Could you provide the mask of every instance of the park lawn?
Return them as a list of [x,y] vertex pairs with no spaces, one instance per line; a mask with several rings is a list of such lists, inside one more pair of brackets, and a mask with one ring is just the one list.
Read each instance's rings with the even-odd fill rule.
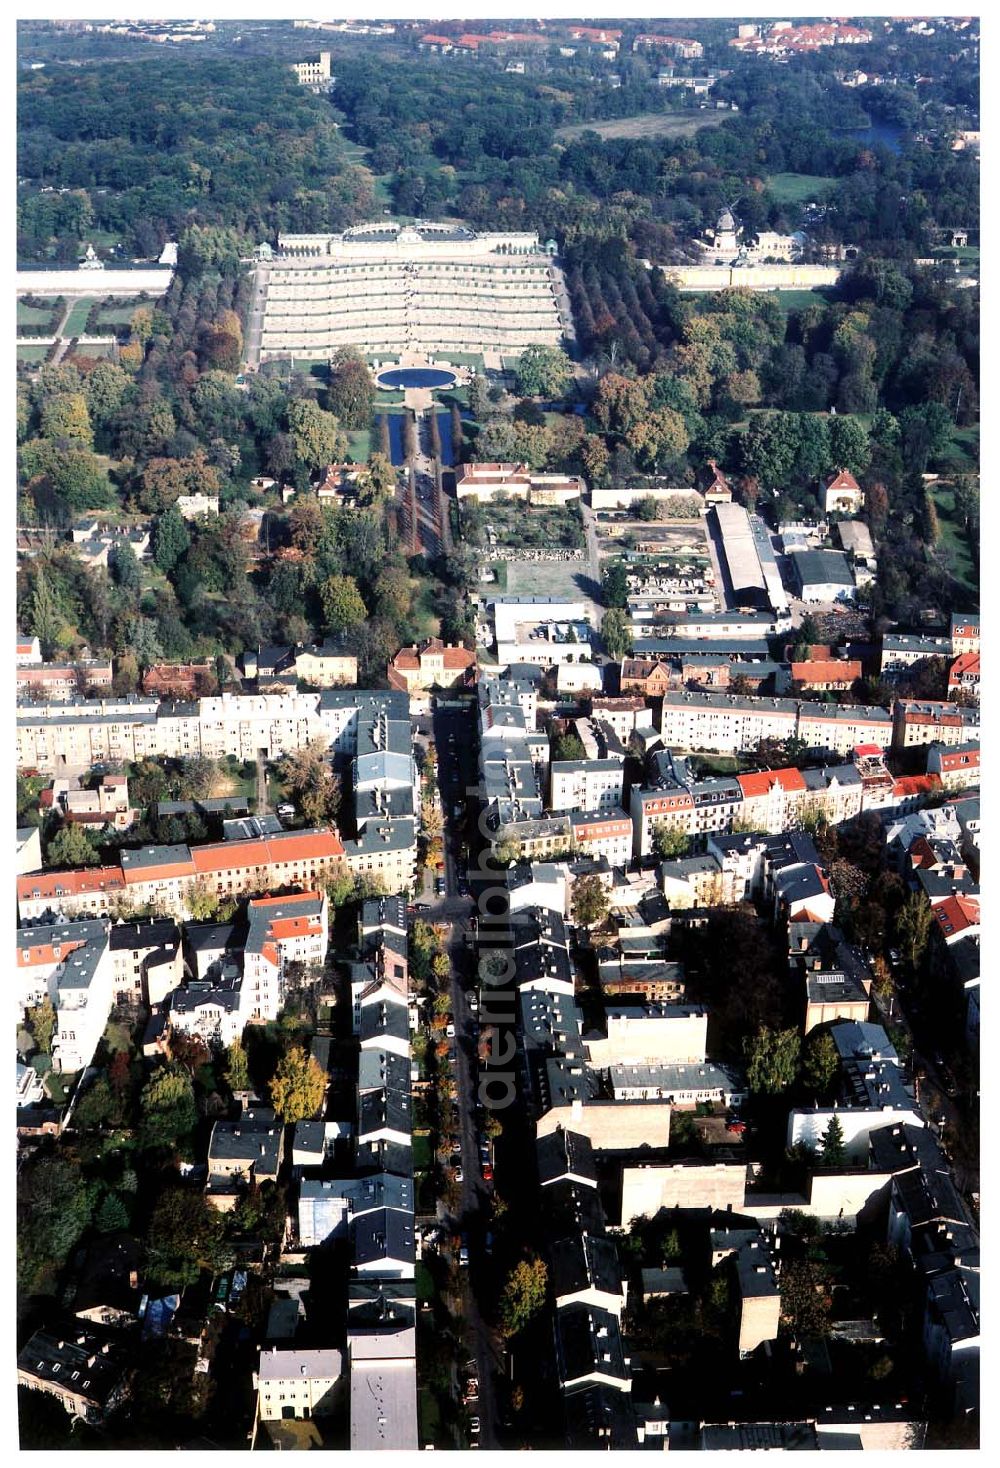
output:
[[47,307],[36,307],[25,305],[21,300],[17,300],[17,325],[45,325],[49,323],[55,309],[55,300],[50,298],[40,298],[51,302]]
[[504,561],[489,562],[490,569],[494,572],[496,580],[491,583],[485,583],[492,590],[502,594],[506,592],[507,586],[508,563]]
[[351,460],[356,463],[367,462],[372,452],[371,437],[371,430],[357,430],[348,432],[348,453]]
[[328,365],[324,362],[319,362],[312,359],[300,359],[293,359],[293,371],[319,377],[325,380],[328,378],[329,370]]
[[603,138],[625,138],[632,139],[659,136],[690,136],[702,128],[719,126],[732,115],[727,111],[706,108],[704,112],[699,108],[695,111],[673,112],[650,112],[604,121],[593,120],[559,127],[555,131],[555,140],[568,141],[581,137],[585,132],[594,131]]
[[940,457],[955,473],[971,473],[978,472],[979,464],[979,441],[980,435],[979,424],[963,428],[952,428],[951,444]]
[[17,345],[17,360],[26,363],[39,363],[44,361],[49,349],[46,345],[37,344]]
[[128,325],[134,313],[142,303],[137,298],[119,306],[111,306],[102,308],[98,320],[99,328]]
[[695,756],[696,762],[706,776],[736,774],[739,770],[739,762],[736,757],[724,755],[699,755]]
[[426,1171],[430,1168],[433,1158],[429,1134],[425,1132],[414,1132],[412,1139],[412,1157],[414,1172]]
[[833,177],[800,173],[780,172],[768,177],[766,184],[767,190],[775,201],[782,204],[798,204],[817,198],[837,181]]
[[405,400],[405,394],[401,391],[392,392],[380,391],[375,394],[374,411],[378,412],[393,408],[402,408]]
[[443,354],[441,359],[457,366],[465,366],[470,367],[477,371],[482,372],[484,368],[484,361],[482,353],[467,353],[450,350]]
[[431,606],[435,587],[424,577],[410,579],[413,596],[410,615],[416,636],[420,639],[437,636],[440,631],[440,619]]
[[773,293],[777,298],[780,306],[786,312],[797,309],[802,309],[812,305],[831,303],[836,297],[836,292],[822,288],[816,289],[797,289],[779,290]]
[[948,559],[952,575],[960,582],[974,600],[979,596],[979,579],[964,526],[956,520],[954,509],[954,495],[950,485],[940,483],[931,486],[932,497],[937,511],[940,530],[939,546]]
[[93,298],[81,298],[72,304],[62,332],[63,337],[70,337],[79,336],[83,334],[91,309],[94,303]]
[[96,343],[86,343],[78,346],[66,355],[63,360],[72,360],[77,358],[94,359],[109,357],[112,350],[112,343],[108,341]]

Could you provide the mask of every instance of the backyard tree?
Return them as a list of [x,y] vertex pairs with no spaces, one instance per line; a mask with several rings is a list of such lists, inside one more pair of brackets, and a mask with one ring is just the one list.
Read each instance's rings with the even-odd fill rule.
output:
[[803,1078],[807,1086],[818,1096],[825,1096],[838,1072],[839,1066],[839,1056],[834,1042],[829,1032],[825,1030],[814,1032],[807,1041],[803,1060]]
[[308,1055],[302,1046],[292,1045],[282,1057],[270,1085],[272,1103],[276,1112],[287,1122],[295,1122],[313,1116],[322,1103],[326,1085],[326,1075],[314,1057]]
[[603,921],[609,909],[609,903],[607,893],[599,877],[595,874],[579,877],[575,880],[572,891],[571,908],[574,922],[580,926],[590,928]]
[[631,645],[631,638],[624,612],[617,608],[611,608],[604,615],[601,625],[601,635],[607,655],[616,662],[628,655]]
[[522,1260],[508,1273],[500,1299],[500,1330],[507,1339],[515,1335],[544,1307],[548,1281],[548,1269],[541,1257],[530,1260]]
[[846,1151],[843,1127],[838,1116],[834,1115],[830,1120],[821,1138],[822,1149],[821,1162],[824,1167],[833,1167],[844,1166],[846,1159]]
[[49,844],[46,859],[48,866],[76,867],[96,864],[99,860],[97,851],[82,827],[73,823],[63,827]]
[[744,1041],[747,1081],[752,1091],[775,1095],[786,1089],[794,1082],[799,1070],[800,1038],[797,1028],[775,1030],[762,1025],[753,1037]]

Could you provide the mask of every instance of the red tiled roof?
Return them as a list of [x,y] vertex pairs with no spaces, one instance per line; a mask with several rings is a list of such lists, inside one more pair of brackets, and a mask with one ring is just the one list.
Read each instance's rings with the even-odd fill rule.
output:
[[60,895],[80,895],[89,893],[124,891],[125,879],[121,866],[88,868],[57,872],[41,872],[17,877],[17,896],[19,901],[34,899],[37,892],[38,898],[51,898]]
[[316,831],[282,838],[278,840],[254,840],[225,842],[192,849],[195,870],[203,874],[261,866],[284,865],[296,862],[336,859],[343,856],[344,848],[338,836],[334,832]]
[[741,787],[744,798],[766,795],[776,783],[787,793],[806,789],[806,783],[801,772],[794,768],[784,768],[779,770],[771,770],[749,774],[741,774],[736,777]]
[[[18,947],[18,964],[22,967],[28,967],[55,964],[61,961],[70,953],[83,945],[84,939],[63,941],[60,945],[44,944],[33,945],[28,948]],[[55,953],[54,946],[59,946],[60,951],[58,957]]]
[[964,677],[980,677],[980,653],[971,651],[958,656],[949,669],[949,685]]
[[862,667],[860,660],[814,659],[804,662],[791,662],[791,676],[793,680],[808,683],[843,681],[852,682],[861,677]]
[[980,917],[979,898],[958,894],[946,899],[932,909],[933,915],[946,939],[955,936],[967,929],[979,925]]
[[938,788],[940,783],[936,776],[924,775],[900,777],[893,782],[893,798],[917,797],[931,794]]
[[828,476],[824,482],[827,490],[849,490],[860,493],[860,487],[853,475],[849,471],[841,469]]

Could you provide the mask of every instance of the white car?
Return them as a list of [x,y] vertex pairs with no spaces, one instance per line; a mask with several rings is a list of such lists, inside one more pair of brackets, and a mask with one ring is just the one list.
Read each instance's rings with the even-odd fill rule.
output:
[[449,1023],[446,1027],[445,1033],[447,1038],[455,1038],[456,1034],[456,1029],[454,1023]]
[[469,1428],[470,1434],[474,1436],[480,1435],[481,1427],[481,1423],[479,1417],[470,1417]]

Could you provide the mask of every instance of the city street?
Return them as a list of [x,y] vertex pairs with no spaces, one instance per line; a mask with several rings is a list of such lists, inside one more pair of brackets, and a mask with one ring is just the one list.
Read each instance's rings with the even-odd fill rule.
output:
[[469,1410],[481,1420],[480,1442],[484,1449],[497,1447],[497,1415],[494,1380],[501,1363],[498,1342],[480,1314],[472,1282],[482,1267],[485,1229],[484,1205],[488,1202],[488,1186],[482,1179],[476,1111],[478,1019],[469,1006],[468,981],[473,977],[475,959],[466,942],[474,898],[459,894],[458,888],[466,879],[458,873],[468,849],[466,820],[469,803],[468,791],[475,787],[477,767],[474,737],[474,706],[450,707],[439,702],[432,718],[438,763],[438,779],[445,821],[444,843],[447,897],[427,914],[430,920],[449,920],[450,928],[447,943],[451,964],[451,1001],[455,1027],[454,1058],[458,1094],[456,1103],[463,1176],[458,1228],[468,1241],[470,1264],[464,1272],[463,1309],[470,1355],[476,1357],[480,1394]]

